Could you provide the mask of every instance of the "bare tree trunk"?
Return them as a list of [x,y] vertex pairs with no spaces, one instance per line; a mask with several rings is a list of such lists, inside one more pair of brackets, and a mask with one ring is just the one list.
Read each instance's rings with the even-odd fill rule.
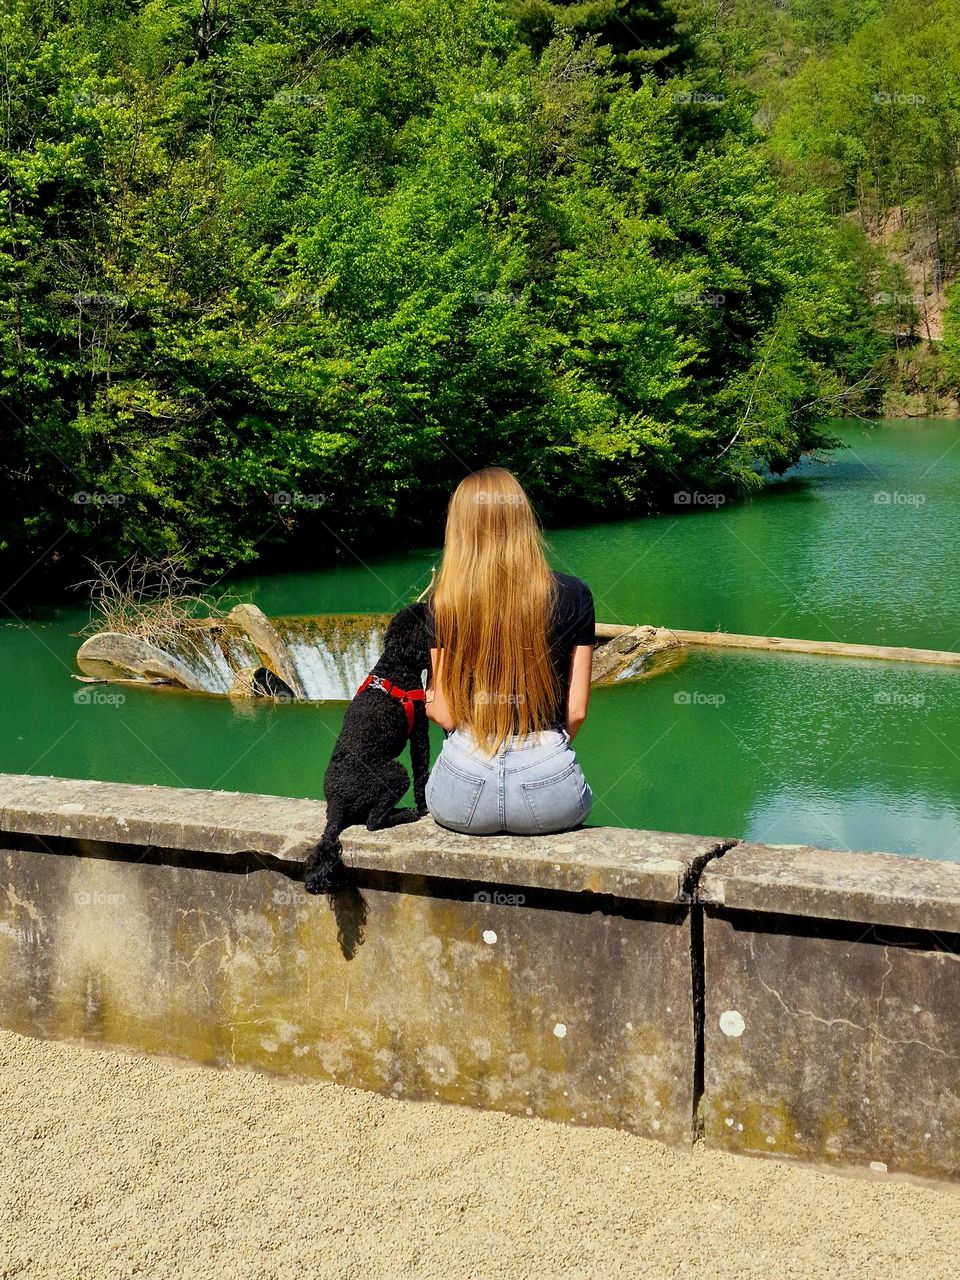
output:
[[200,0],[200,15],[197,34],[197,54],[199,60],[206,60],[210,53],[212,44],[215,34],[215,25],[217,14],[218,0]]

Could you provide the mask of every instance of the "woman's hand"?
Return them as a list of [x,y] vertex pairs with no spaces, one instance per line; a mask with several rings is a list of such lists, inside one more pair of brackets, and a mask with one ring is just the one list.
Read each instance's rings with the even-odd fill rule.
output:
[[588,709],[591,684],[593,652],[593,645],[579,645],[574,648],[571,660],[569,689],[566,712],[566,726],[569,739],[573,740],[586,718]]

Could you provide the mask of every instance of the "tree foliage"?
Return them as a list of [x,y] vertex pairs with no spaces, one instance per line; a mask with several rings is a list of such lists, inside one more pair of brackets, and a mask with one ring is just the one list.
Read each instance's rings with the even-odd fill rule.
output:
[[[0,543],[7,558],[76,560],[82,553],[181,555],[189,568],[225,570],[280,544],[322,554],[390,534],[391,541],[418,537],[466,469],[496,461],[514,468],[548,514],[654,508],[683,488],[750,489],[823,441],[820,421],[871,360],[856,270],[815,186],[793,188],[779,180],[746,88],[709,93],[686,51],[697,25],[672,16],[648,65],[609,43],[593,5],[579,6],[581,23],[488,0],[284,0],[275,5],[185,0],[10,0],[0,21],[4,107],[0,150],[0,396],[5,446],[0,475]],[[629,6],[628,18],[656,25],[659,6]]]

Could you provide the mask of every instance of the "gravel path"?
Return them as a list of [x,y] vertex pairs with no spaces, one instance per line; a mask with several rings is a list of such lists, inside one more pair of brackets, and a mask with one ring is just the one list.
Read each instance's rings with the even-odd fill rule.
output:
[[292,1085],[253,1074],[217,1071],[42,1042],[0,1031],[0,1277],[110,1278],[138,1275],[154,1280],[281,1280],[482,1279],[486,1277],[595,1278],[836,1277],[932,1280],[955,1275],[960,1246],[960,1196],[954,1190],[879,1177],[840,1177],[784,1163],[670,1149],[621,1133],[573,1128],[450,1107],[393,1101],[331,1085]]

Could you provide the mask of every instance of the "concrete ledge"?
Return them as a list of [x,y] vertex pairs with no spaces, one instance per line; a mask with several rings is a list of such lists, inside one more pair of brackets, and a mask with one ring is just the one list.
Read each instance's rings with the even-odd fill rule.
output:
[[[0,775],[0,831],[103,841],[223,854],[256,853],[299,865],[318,839],[325,824],[325,805],[315,800],[195,789],[132,785],[25,775]],[[492,884],[519,884],[568,892],[590,892],[666,902],[676,901],[690,868],[730,842],[711,837],[611,828],[590,828],[571,834],[520,840],[508,837],[477,838],[446,831],[428,819],[384,833],[370,833],[353,827],[343,839],[345,861],[357,868],[482,881]]]
[[960,931],[960,864],[871,852],[826,851],[805,846],[769,846],[739,841],[733,850],[708,865],[699,883],[698,901],[742,912],[757,912],[952,932]]

